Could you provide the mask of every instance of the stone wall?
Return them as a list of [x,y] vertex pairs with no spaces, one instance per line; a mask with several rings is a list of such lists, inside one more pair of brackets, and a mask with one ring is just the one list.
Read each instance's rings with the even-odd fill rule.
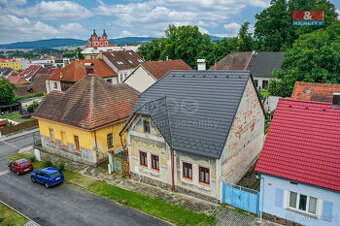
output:
[[50,143],[50,138],[42,135],[41,137],[42,143],[43,148],[40,150],[51,154],[52,154],[78,162],[93,166],[97,166],[98,165],[98,161],[97,156],[95,151],[86,149],[81,147],[81,150],[78,152],[75,151],[73,144],[68,143],[68,149],[62,147],[61,141],[60,140],[56,140],[55,144]]

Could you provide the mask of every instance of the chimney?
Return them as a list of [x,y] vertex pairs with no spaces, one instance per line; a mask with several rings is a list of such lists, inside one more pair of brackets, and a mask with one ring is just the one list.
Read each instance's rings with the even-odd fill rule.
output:
[[333,97],[332,106],[333,109],[339,109],[340,99],[340,93],[333,93]]
[[103,51],[101,49],[99,52],[99,58],[103,60]]
[[204,59],[197,59],[197,70],[206,70],[206,60]]

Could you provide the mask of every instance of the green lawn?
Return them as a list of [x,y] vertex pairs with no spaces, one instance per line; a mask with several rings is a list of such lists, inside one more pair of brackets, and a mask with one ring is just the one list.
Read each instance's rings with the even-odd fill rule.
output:
[[153,198],[131,191],[126,190],[115,186],[102,181],[97,181],[89,186],[88,190],[98,195],[108,198],[117,202],[123,205],[137,209],[149,214],[178,225],[196,225],[200,224],[204,222],[204,225],[209,225],[214,223],[213,217],[209,218],[206,214],[194,212],[185,208],[169,203],[161,199],[157,199]]
[[[176,225],[215,225],[215,216],[209,216],[203,213],[195,212],[183,207],[166,202],[165,200],[152,198],[148,196],[138,193],[120,188],[102,181],[101,181],[87,177],[79,173],[67,169],[63,169],[63,173],[66,181],[82,187],[95,194],[112,200],[118,203],[141,211],[164,220],[175,224]],[[25,158],[30,159],[30,156],[22,154],[17,154],[10,157],[9,160],[12,161],[19,158]],[[39,162],[37,161],[33,163],[34,169],[44,168],[45,166],[44,162]]]
[[14,112],[12,113],[1,116],[0,117],[2,119],[7,119],[14,120],[22,117],[19,115],[18,116],[18,112]]
[[[8,207],[0,202],[0,220],[1,224],[5,226],[9,225],[14,226],[20,226],[25,224],[28,220],[28,219]],[[1,221],[2,219],[2,223]]]

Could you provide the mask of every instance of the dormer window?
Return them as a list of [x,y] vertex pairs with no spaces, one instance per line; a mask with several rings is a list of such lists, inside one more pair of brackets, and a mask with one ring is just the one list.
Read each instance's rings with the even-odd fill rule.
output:
[[134,63],[130,60],[127,61],[131,64],[132,64]]
[[127,52],[130,54],[128,55],[133,55],[132,52]]
[[145,62],[141,59],[136,60],[141,63],[143,62]]
[[117,64],[122,65],[124,63],[121,61],[117,61]]

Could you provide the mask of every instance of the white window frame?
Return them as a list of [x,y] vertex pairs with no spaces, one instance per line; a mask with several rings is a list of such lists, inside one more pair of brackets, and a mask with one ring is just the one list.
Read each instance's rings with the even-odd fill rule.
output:
[[[297,212],[305,215],[317,218],[320,218],[321,216],[322,208],[322,202],[319,198],[312,196],[300,193],[295,191],[291,191],[287,190],[286,192],[285,203],[285,208],[291,211]],[[309,212],[309,207],[310,197],[316,198],[316,214]],[[306,207],[306,211],[302,210],[299,209],[300,199],[300,195],[302,195],[307,196]],[[292,192],[297,194],[296,201],[296,206],[295,208],[290,206],[290,196],[291,192]]]

